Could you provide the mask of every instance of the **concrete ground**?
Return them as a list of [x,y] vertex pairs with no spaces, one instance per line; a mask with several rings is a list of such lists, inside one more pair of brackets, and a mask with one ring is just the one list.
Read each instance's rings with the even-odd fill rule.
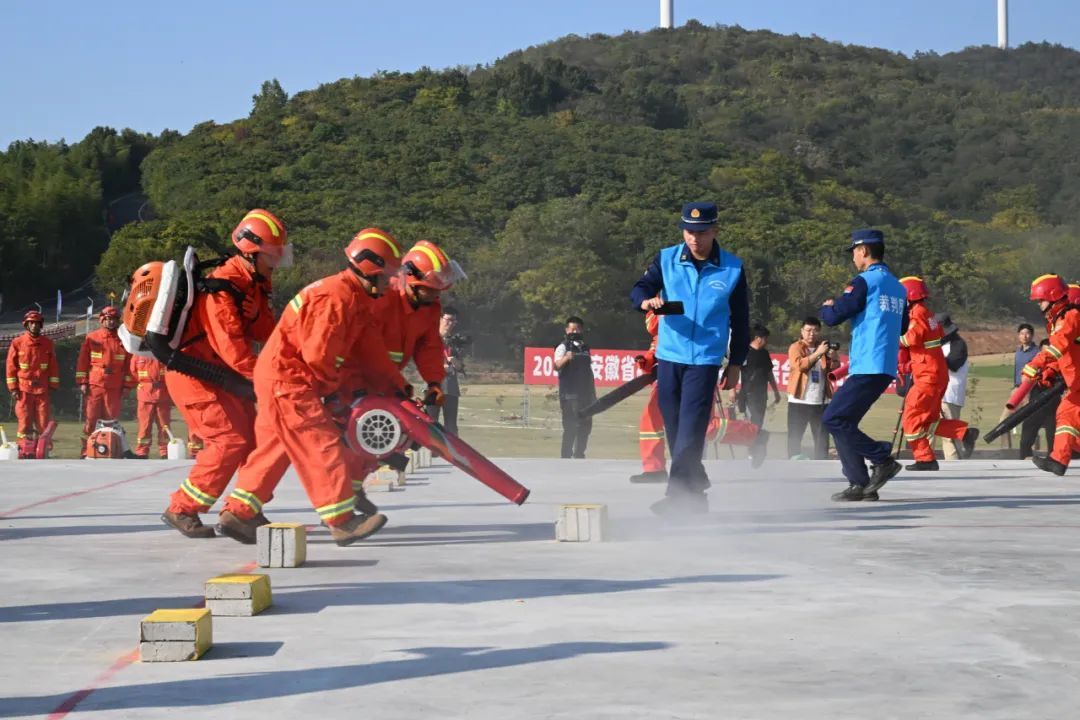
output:
[[[660,523],[647,510],[662,487],[630,485],[631,461],[511,460],[500,464],[534,491],[530,502],[518,509],[444,463],[421,472],[402,493],[372,495],[391,518],[385,530],[366,543],[339,549],[317,525],[309,537],[309,561],[303,568],[271,570],[275,607],[258,617],[214,619],[214,649],[197,662],[142,664],[134,656],[140,618],[158,608],[195,606],[206,578],[251,567],[255,549],[224,538],[187,541],[157,520],[169,494],[184,477],[186,464],[122,461],[0,463],[0,718],[244,718],[314,716],[328,718],[755,718],[1071,718],[1080,700],[1080,498],[1075,477],[1045,476],[1019,460],[949,463],[940,473],[903,473],[883,490],[880,503],[832,504],[827,496],[841,487],[835,462],[771,462],[755,473],[743,461],[711,462],[713,513],[686,523]],[[559,503],[607,503],[616,539],[596,544],[554,543],[553,524]],[[294,477],[289,476],[267,512],[273,519],[318,524]]]

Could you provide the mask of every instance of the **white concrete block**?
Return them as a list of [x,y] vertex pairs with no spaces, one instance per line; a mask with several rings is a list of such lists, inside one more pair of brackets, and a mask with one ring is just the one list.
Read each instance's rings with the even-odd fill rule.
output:
[[417,456],[417,452],[412,450],[406,450],[405,455],[408,460],[408,463],[405,469],[405,474],[415,474],[419,468],[417,464],[418,457]]
[[595,542],[604,541],[608,535],[606,504],[567,504],[560,507],[559,514],[556,524],[556,540],[564,542]]
[[422,447],[416,450],[418,467],[422,469],[430,467],[432,463],[432,451],[426,447]]
[[210,611],[204,607],[195,609],[161,609],[144,618],[140,624],[140,657],[143,662],[182,661],[199,659],[212,645],[212,623]]
[[291,523],[271,523],[257,528],[257,562],[260,567],[299,567],[306,561],[306,529],[303,524]]
[[214,616],[252,616],[271,606],[272,596],[269,576],[262,574],[236,574],[218,576],[207,581],[205,588],[206,606]]

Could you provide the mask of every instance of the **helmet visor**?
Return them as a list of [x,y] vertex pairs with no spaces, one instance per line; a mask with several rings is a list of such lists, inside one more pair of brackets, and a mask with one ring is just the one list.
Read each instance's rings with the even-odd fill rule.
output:
[[447,290],[456,283],[466,280],[467,276],[459,264],[453,259],[446,263],[442,263],[440,269],[424,273],[418,269],[410,262],[403,267],[403,273],[408,281],[414,284],[422,285],[439,290]]

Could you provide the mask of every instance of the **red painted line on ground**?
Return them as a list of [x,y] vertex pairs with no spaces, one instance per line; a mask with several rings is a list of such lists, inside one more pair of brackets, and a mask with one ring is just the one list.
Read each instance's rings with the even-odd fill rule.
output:
[[53,503],[125,484],[154,476],[177,469],[176,467],[170,467],[161,470],[78,491],[55,496],[20,507],[0,513],[0,519],[5,519],[22,512],[43,505]]
[[[105,671],[93,679],[88,686],[70,695],[47,716],[47,720],[64,720],[78,705],[108,682],[117,674],[125,668],[139,660],[140,654],[139,648],[135,648],[119,658]],[[251,562],[235,570],[231,574],[244,574],[256,568],[256,562]],[[191,606],[197,608],[205,605],[205,599]]]

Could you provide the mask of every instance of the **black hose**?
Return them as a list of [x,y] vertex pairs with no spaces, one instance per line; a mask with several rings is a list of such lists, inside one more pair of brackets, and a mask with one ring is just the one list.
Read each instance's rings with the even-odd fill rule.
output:
[[239,373],[227,367],[191,357],[180,350],[171,348],[166,337],[157,333],[147,332],[144,338],[144,343],[151,351],[157,360],[164,364],[166,368],[212,384],[239,398],[254,402],[256,398],[252,382]]

